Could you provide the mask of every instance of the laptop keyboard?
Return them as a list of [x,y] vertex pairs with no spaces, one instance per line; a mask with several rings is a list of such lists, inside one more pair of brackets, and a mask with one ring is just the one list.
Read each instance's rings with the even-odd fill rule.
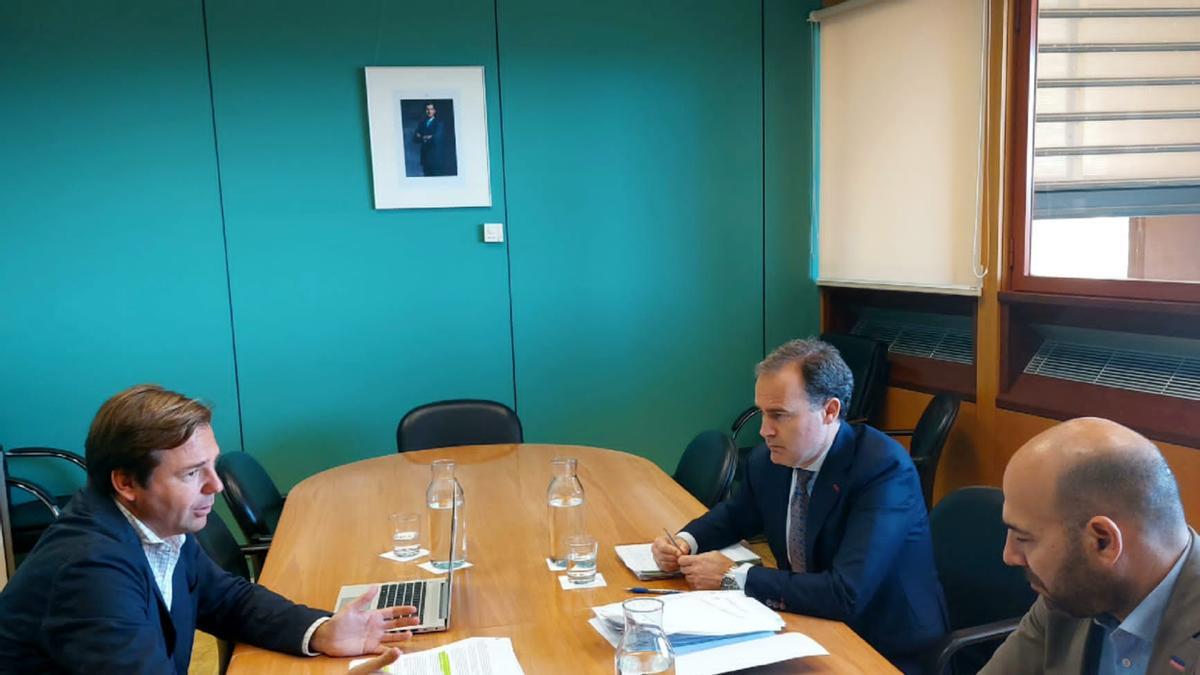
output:
[[424,616],[425,598],[425,591],[427,584],[423,581],[416,581],[412,582],[406,582],[383,584],[375,607],[379,609],[396,606],[411,605],[417,607],[417,617]]

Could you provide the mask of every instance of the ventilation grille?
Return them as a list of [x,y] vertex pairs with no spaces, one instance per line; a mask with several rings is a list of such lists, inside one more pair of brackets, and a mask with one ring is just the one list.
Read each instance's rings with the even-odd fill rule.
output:
[[1051,340],[1046,340],[1024,369],[1025,373],[1127,390],[1200,401],[1200,358],[1188,358],[1172,355],[1101,347]]
[[875,317],[861,317],[850,333],[873,339],[886,343],[890,352],[900,354],[970,365],[974,363],[974,336],[970,328],[960,329],[955,327],[919,324]]

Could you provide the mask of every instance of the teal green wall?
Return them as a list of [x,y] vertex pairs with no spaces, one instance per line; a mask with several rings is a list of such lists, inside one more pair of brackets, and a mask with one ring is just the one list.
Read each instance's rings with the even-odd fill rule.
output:
[[[421,10],[422,22],[393,3],[208,0],[216,127],[220,150],[245,443],[280,481],[288,484],[329,466],[395,451],[394,427],[405,410],[441,398],[478,397],[513,403],[512,365],[505,247],[480,243],[481,222],[504,222],[501,131],[497,92],[495,32],[491,0],[440,1]],[[363,66],[388,64],[485,65],[494,205],[491,209],[373,210]]]
[[[512,285],[519,411],[538,438],[629,449],[672,468],[680,452],[697,430],[726,426],[752,399],[751,365],[762,356],[762,79],[759,12],[725,0],[689,2],[685,13],[676,4],[621,0],[567,12],[554,0],[518,0],[501,4],[500,28],[513,271]],[[538,17],[553,17],[553,31]]]
[[[134,382],[155,381],[216,403],[218,438],[225,449],[255,453],[284,486],[331,465],[394,451],[394,425],[405,409],[441,397],[479,396],[517,405],[530,441],[586,443],[634,451],[671,468],[689,437],[703,428],[723,428],[752,398],[751,368],[765,347],[817,328],[816,295],[807,273],[811,94],[806,13],[815,2],[612,2],[590,7],[543,0],[457,0],[425,6],[419,21],[389,2],[122,1],[93,5],[58,0],[0,5],[0,140],[4,197],[0,207],[0,443],[81,447],[88,421],[103,398]],[[492,209],[373,210],[362,69],[366,65],[484,65],[486,74],[493,205]],[[482,245],[481,222],[506,222],[508,244]]]
[[0,3],[0,291],[0,445],[48,445],[81,449],[92,415],[108,395],[137,382],[161,382],[212,402],[217,410],[215,428],[226,449],[240,449],[230,319],[201,16],[198,3],[165,3],[155,0],[97,3],[32,0]]
[[807,18],[810,11],[821,8],[820,0],[764,0],[764,48],[765,165],[764,201],[765,207],[765,344],[768,351],[789,339],[817,334],[819,330],[819,295],[810,266],[812,229],[810,203],[812,195],[813,139],[812,30]]

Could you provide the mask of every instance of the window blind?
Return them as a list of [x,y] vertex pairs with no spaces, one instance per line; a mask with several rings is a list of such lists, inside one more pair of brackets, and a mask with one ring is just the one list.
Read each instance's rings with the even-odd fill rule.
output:
[[978,295],[981,284],[978,272],[981,173],[985,87],[987,0],[851,0],[809,16],[815,29],[817,98],[815,219],[818,284]]
[[1163,215],[1200,212],[1200,0],[1156,0],[1152,3],[1129,0],[1040,0],[1038,8],[1033,175],[1036,218],[1099,216]]

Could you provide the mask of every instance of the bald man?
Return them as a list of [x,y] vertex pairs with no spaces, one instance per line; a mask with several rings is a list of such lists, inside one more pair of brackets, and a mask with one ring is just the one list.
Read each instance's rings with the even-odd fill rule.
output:
[[1200,542],[1186,524],[1176,481],[1158,449],[1148,439],[1112,421],[1086,417],[1062,423],[1033,438],[1014,455],[1005,472],[1003,517],[1008,530],[1003,561],[1023,568],[1039,599],[983,669],[982,675],[1087,674],[1200,673]]

